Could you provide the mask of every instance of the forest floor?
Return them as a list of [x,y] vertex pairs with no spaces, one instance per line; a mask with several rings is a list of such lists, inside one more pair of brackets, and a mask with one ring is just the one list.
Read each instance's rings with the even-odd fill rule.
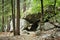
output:
[[[55,33],[55,29],[52,30],[44,31],[41,32],[41,35],[37,36],[33,33],[29,35],[23,35],[17,36],[13,36],[13,33],[7,32],[0,32],[0,40],[60,40],[60,37],[54,37],[54,38],[50,36],[50,35]],[[46,37],[46,35],[47,35],[47,36]]]
[[12,36],[0,37],[0,40],[60,40],[60,37],[52,38],[43,38],[40,36],[32,37],[34,36],[27,36],[22,35],[18,36]]
[[0,40],[60,40],[60,37],[52,38],[41,38],[41,36],[37,37],[39,36],[34,37],[28,36],[14,36],[10,37],[0,37]]

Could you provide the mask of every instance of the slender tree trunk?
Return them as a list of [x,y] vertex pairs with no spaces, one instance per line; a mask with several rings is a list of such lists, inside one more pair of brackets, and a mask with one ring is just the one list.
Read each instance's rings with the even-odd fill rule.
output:
[[[41,0],[41,20],[40,18],[41,22],[41,27],[43,25],[44,19],[43,20],[44,13],[43,4],[43,0]],[[41,29],[42,31],[42,28]]]
[[23,12],[27,11],[26,10],[26,0],[24,0],[23,8]]
[[16,35],[15,26],[15,0],[11,0],[12,10],[12,16],[13,28],[14,35]]
[[26,17],[26,13],[24,13],[26,10],[26,0],[24,0],[23,3],[23,9],[24,17]]
[[11,16],[7,16],[7,32],[11,31],[10,30],[10,28]]
[[20,0],[17,0],[17,15],[16,26],[16,35],[20,35]]
[[2,0],[2,32],[4,32],[4,0]]
[[2,14],[2,32],[4,32],[4,16]]
[[[56,0],[54,0],[54,6],[53,11],[55,17],[56,14]],[[53,22],[55,22],[54,20]]]
[[56,11],[55,12],[56,6],[56,0],[54,2],[54,15]]
[[16,33],[15,29],[16,31],[15,26],[15,0],[13,0],[13,16],[12,14],[13,20],[13,27],[14,35],[16,35]]
[[43,6],[43,0],[41,0],[41,21],[43,22],[44,11]]

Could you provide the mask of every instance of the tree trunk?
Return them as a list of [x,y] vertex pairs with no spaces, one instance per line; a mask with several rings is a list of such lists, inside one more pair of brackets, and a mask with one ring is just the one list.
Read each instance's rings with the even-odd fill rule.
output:
[[[43,0],[41,0],[41,17],[40,22],[41,20],[41,27],[43,25],[44,19],[43,20],[44,13],[43,4]],[[42,31],[42,28],[41,29]]]
[[2,0],[2,32],[4,32],[4,0]]
[[13,29],[14,35],[16,35],[15,26],[15,0],[11,0],[12,10],[12,17]]
[[43,0],[41,0],[41,22],[43,22],[44,11],[43,8]]
[[54,15],[56,11],[55,12],[56,6],[56,0],[54,2]]
[[26,0],[24,0],[23,8],[23,12],[27,11],[26,10]]
[[4,16],[2,14],[2,32],[4,32]]
[[20,0],[17,0],[17,15],[16,26],[16,35],[20,35]]

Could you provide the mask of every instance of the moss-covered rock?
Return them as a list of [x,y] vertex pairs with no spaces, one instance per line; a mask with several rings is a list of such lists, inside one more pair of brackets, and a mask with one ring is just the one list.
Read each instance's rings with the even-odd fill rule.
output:
[[39,20],[40,20],[41,15],[40,17],[41,14],[40,13],[36,14],[30,14],[25,17],[25,19],[31,23],[33,23]]

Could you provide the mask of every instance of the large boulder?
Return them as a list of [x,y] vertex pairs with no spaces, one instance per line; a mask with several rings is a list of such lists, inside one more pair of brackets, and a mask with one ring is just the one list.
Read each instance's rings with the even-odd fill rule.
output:
[[[26,32],[28,31],[23,29],[28,28],[30,27],[30,23],[24,19],[20,19],[20,33],[28,33]],[[11,19],[10,26],[10,31],[13,31],[13,23]],[[16,18],[15,21],[16,22]],[[16,27],[16,23],[15,24]]]
[[20,28],[21,30],[25,28],[30,27],[30,23],[24,19],[20,19]]
[[40,20],[41,15],[40,17],[41,13],[35,13],[37,14],[33,14],[25,15],[27,16],[23,18],[25,19],[31,23],[33,23],[39,20]]
[[48,22],[45,22],[43,26],[42,24],[42,29],[47,30],[51,29],[55,27],[54,25]]

